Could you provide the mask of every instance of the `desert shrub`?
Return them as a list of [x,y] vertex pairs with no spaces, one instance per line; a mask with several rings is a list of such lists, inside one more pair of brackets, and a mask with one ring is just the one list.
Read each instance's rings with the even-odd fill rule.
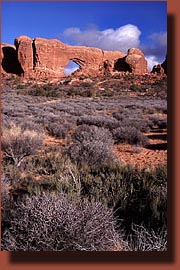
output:
[[167,77],[164,77],[160,80],[156,80],[153,84],[152,82],[151,89],[151,95],[156,94],[156,96],[160,97],[161,98],[166,98],[167,96]]
[[148,132],[150,130],[151,124],[150,120],[149,119],[145,119],[142,117],[138,118],[140,119],[134,118],[133,117],[128,119],[127,118],[125,119],[124,120],[122,124],[125,126],[133,127],[137,129],[142,132]]
[[79,117],[77,120],[77,125],[83,125],[83,124],[96,126],[99,127],[107,128],[107,129],[111,130],[119,126],[119,125],[118,121],[112,118],[104,116],[90,115],[84,115],[86,116]]
[[18,202],[14,203],[3,221],[4,225],[2,235],[2,249],[10,251],[104,251],[111,250],[117,243],[121,243],[122,238],[116,231],[115,221],[113,217],[112,211],[103,206],[99,203],[85,203],[80,202],[76,204],[70,201],[62,193],[57,196],[50,194],[45,194],[38,196],[28,197]]
[[125,200],[120,197],[118,202],[114,208],[118,217],[124,218],[124,222],[127,229],[131,230],[130,225],[133,223],[139,225],[143,224],[146,228],[151,229],[157,230],[157,229],[167,225],[167,172],[166,167],[157,167],[154,171],[150,171],[142,170],[143,171],[135,170],[129,170],[124,176],[124,181],[126,181],[126,184],[124,192],[127,196]]
[[86,85],[80,86],[71,87],[71,88],[67,90],[67,96],[74,96],[89,97],[94,97],[96,95],[96,91],[95,90],[92,86],[90,88],[89,85],[88,86],[86,82]]
[[[59,122],[49,122],[47,126],[46,124],[46,128],[51,136],[54,136],[58,138],[63,139],[67,137],[70,130],[71,130],[72,126],[72,125],[67,122],[61,121],[57,121]],[[62,123],[63,122],[65,123]]]
[[144,87],[134,84],[133,84],[130,86],[130,90],[137,92],[143,92],[146,90],[142,88]]
[[117,112],[113,112],[112,115],[114,118],[120,121],[122,121],[124,118],[125,110],[127,109],[122,110],[124,109],[123,108],[119,109]]
[[26,158],[25,162],[22,162],[18,167],[11,163],[6,161],[2,163],[2,172],[8,182],[11,186],[11,195],[16,199],[24,195],[24,194],[28,194],[31,196],[40,194],[45,191],[52,191],[57,193],[62,192],[66,193],[68,197],[76,200],[79,196],[81,191],[81,186],[79,174],[75,164],[73,164],[71,160],[61,154],[61,147],[56,145],[52,146],[46,146],[40,151],[33,155]]
[[166,251],[167,249],[167,231],[166,227],[161,228],[161,229],[156,231],[152,230],[149,230],[142,225],[138,225],[132,224],[132,232],[128,237],[128,241],[127,239],[130,249],[133,251]]
[[[79,201],[79,199],[86,200],[90,202],[99,202],[110,208],[114,208],[117,219],[123,220],[123,227],[131,231],[131,223],[140,224],[144,223],[147,229],[153,228],[156,230],[166,223],[167,199],[167,175],[166,168],[161,167],[153,171],[141,170],[137,168],[132,168],[128,166],[123,167],[118,164],[108,164],[99,166],[88,166],[84,163],[80,166],[76,166],[72,161],[62,156],[58,150],[52,149],[52,151],[44,152],[40,155],[33,156],[31,160],[22,164],[22,170],[24,177],[14,173],[14,178],[18,184],[14,183],[13,186],[17,194],[19,187],[23,191],[27,190],[30,195],[38,195],[45,191],[50,191],[58,194],[62,192],[75,201]],[[8,176],[7,169],[5,174]],[[11,174],[12,169],[9,168]],[[38,176],[38,182],[36,178]]]
[[158,121],[159,123],[160,117],[156,114],[154,114],[150,116],[149,119],[151,121],[152,125],[152,127],[157,125]]
[[157,124],[160,129],[164,129],[167,128],[167,119],[160,119],[157,123]]
[[103,128],[99,128],[95,126],[93,126],[81,125],[76,131],[73,137],[74,141],[74,143],[67,149],[67,153],[68,153],[71,159],[79,165],[84,164],[82,163],[87,164],[90,166],[102,166],[103,164],[112,163],[115,158],[112,151],[113,140],[112,139],[111,133],[107,130]]
[[119,120],[119,126],[124,127],[128,127],[132,128],[133,127],[137,129],[142,132],[148,132],[152,124],[150,120],[143,117],[142,114],[141,114],[134,109],[128,110],[130,109],[125,108],[124,110],[122,109],[118,111],[113,113],[113,117],[118,120]]
[[1,178],[1,206],[2,208],[6,207],[6,209],[9,205],[10,199],[10,191],[11,187],[10,182],[6,176],[4,175],[2,175]]
[[27,94],[34,96],[38,96],[53,97],[58,97],[58,93],[57,89],[54,85],[48,84],[44,84],[46,85],[38,86],[38,85],[35,87],[31,89],[28,89]]
[[39,123],[39,124],[35,121],[37,120],[33,121],[32,119],[16,119],[14,122],[19,126],[23,129],[21,130],[27,130],[34,131],[38,133],[41,133],[42,135],[44,128],[43,130],[43,126],[42,123]]
[[124,127],[120,127],[114,130],[113,131],[113,137],[115,141],[115,143],[123,143],[125,142],[134,145],[138,145],[143,146],[147,145],[148,141],[147,137],[140,132],[140,131],[133,127],[125,126]]
[[17,126],[18,126],[23,130],[21,131],[27,130],[34,131],[42,133],[43,131],[43,127],[42,123],[36,123],[37,119],[33,120],[31,119],[33,118],[24,118],[26,117],[21,118],[17,117],[18,118],[10,117],[5,117],[3,114],[2,119],[2,127],[5,128],[10,128],[12,123],[12,122]]
[[19,166],[23,159],[28,156],[32,154],[42,145],[43,139],[43,135],[42,133],[38,133],[32,130],[24,129],[24,130],[19,126],[13,123],[8,127],[3,129],[2,140],[2,149],[5,154],[6,158],[11,160],[16,166]]
[[153,125],[159,127],[157,128],[163,129],[167,128],[167,119],[162,119],[157,115],[155,114],[153,115],[149,118],[152,123],[152,127]]
[[[29,194],[38,194],[43,191],[63,192],[67,194],[70,197],[75,197],[79,196],[81,186],[80,184],[78,171],[75,165],[67,158],[63,156],[59,148],[54,146],[47,150],[48,151],[44,150],[40,156],[38,154],[34,156],[24,164],[22,164],[22,168],[26,173],[25,177],[21,179],[21,185],[26,188]],[[36,181],[36,175],[40,179]]]

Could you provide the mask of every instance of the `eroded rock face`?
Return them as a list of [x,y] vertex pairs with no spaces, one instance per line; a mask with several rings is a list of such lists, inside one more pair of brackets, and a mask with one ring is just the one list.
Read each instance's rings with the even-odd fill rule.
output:
[[32,39],[26,36],[22,36],[20,37],[15,39],[15,43],[14,41],[16,47],[18,60],[20,63],[23,70],[22,74],[25,76],[30,76],[32,72],[33,68],[33,56],[32,43]]
[[128,56],[122,52],[116,51],[105,51],[97,48],[93,48],[84,46],[72,46],[65,44],[58,40],[54,39],[49,40],[41,38],[32,39],[26,36],[21,36],[15,39],[16,52],[17,57],[21,67],[21,75],[25,77],[32,77],[41,78],[45,77],[52,78],[50,77],[56,78],[65,76],[64,69],[69,62],[72,61],[79,65],[79,69],[73,73],[77,76],[80,75],[96,76],[97,75],[104,74],[104,63],[108,61],[111,73],[113,70],[124,71],[128,71],[133,73],[142,74],[147,73],[147,62],[143,54],[140,50],[136,49],[128,49]]
[[164,70],[161,64],[156,64],[158,65],[154,65],[152,71],[152,73],[162,75],[164,75]]
[[148,73],[147,66],[147,60],[146,60],[144,55],[141,50],[140,50],[136,48],[131,48],[130,50],[129,48],[127,55],[125,59],[125,61],[129,66],[131,70],[132,73],[137,74],[143,74]]

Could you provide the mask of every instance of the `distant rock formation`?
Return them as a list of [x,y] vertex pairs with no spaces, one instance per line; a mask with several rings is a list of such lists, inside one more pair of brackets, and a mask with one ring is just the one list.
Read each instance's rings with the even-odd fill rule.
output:
[[166,74],[167,76],[167,56],[166,54],[166,58],[162,64],[158,64],[154,66],[153,67],[152,71],[150,72],[153,73],[157,74],[162,75]]
[[[117,71],[128,71],[135,74],[143,74],[148,72],[147,67],[147,62],[142,52],[138,49],[133,48],[129,49],[127,55],[119,51],[106,51],[96,48],[81,46],[72,46],[65,44],[58,40],[54,39],[50,39],[36,38],[32,39],[26,36],[21,36],[15,39],[15,45],[8,49],[9,46],[3,46],[2,51],[2,66],[4,71],[8,73],[12,73],[23,76],[26,78],[30,77],[41,78],[61,77],[65,76],[64,69],[70,61],[72,61],[79,65],[79,69],[73,73],[77,76],[80,75],[97,76],[95,75],[105,74],[104,67],[107,60],[110,68],[110,72]],[[14,67],[12,70],[9,66]]]

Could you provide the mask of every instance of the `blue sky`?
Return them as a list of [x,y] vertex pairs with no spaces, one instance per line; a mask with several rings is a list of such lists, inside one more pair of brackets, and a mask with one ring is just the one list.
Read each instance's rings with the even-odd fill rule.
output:
[[129,47],[137,47],[142,49],[145,54],[150,66],[155,63],[163,61],[166,53],[167,35],[167,17],[166,2],[111,2],[51,2],[2,2],[2,42],[13,44],[15,36],[26,35],[32,38],[36,37],[51,38],[55,38],[72,45],[85,45],[110,50],[118,50],[126,52]]

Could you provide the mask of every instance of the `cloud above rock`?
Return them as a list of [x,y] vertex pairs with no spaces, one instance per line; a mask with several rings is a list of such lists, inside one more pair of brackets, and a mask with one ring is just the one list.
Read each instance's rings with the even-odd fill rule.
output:
[[99,48],[105,50],[117,50],[126,53],[129,48],[135,47],[141,49],[145,55],[148,62],[148,67],[150,71],[155,64],[160,63],[164,60],[167,50],[167,32],[154,33],[147,38],[148,42],[147,44],[142,44],[140,40],[141,31],[136,25],[128,24],[115,29],[110,28],[100,31],[97,26],[93,25],[84,30],[79,29],[81,28],[75,27],[67,28],[63,33],[63,39],[68,43],[72,43],[76,45],[94,47]]
[[156,57],[157,56],[149,55],[151,56],[146,56],[146,58],[148,65],[148,70],[151,71],[154,65],[156,65],[160,63]]
[[102,31],[98,30],[96,27],[92,27],[86,30],[82,30],[79,28],[74,27],[66,29],[63,34],[64,37],[68,40],[77,44],[75,45],[81,45],[95,47],[100,48],[104,50],[119,50],[126,53],[130,46],[131,47],[138,47],[140,43],[139,36],[140,38],[141,32],[136,25],[128,24],[123,26],[116,29],[109,28]]
[[167,51],[167,32],[162,32],[158,33],[155,33],[149,36],[148,38],[150,42],[150,44],[146,45],[142,44],[140,47],[140,48],[144,53],[148,62],[148,65],[150,69],[156,64],[163,62],[165,59],[165,58]]

